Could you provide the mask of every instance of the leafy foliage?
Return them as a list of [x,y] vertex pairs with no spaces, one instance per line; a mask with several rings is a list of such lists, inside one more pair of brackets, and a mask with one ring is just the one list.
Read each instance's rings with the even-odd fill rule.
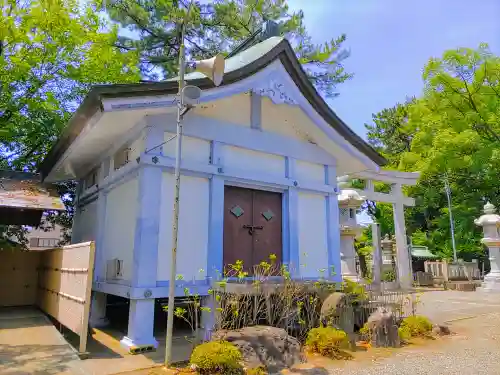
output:
[[27,250],[27,242],[26,235],[27,231],[25,227],[19,226],[14,226],[0,225],[0,251],[9,250]]
[[373,254],[373,249],[371,237],[371,227],[366,227],[360,235],[355,238],[354,245],[357,254],[359,259],[360,265],[360,270],[363,278],[367,279],[371,278],[371,271],[367,264],[367,258],[371,257],[372,252]]
[[386,270],[382,273],[381,277],[382,281],[388,282],[392,282],[396,280],[396,274],[394,270]]
[[[73,0],[31,0],[20,2],[9,0],[0,0],[0,168],[34,171],[58,137],[76,107],[93,84],[133,82],[139,80],[138,55],[134,51],[124,52],[113,46],[119,37],[117,27],[111,27],[91,5]],[[71,225],[74,183],[59,184],[60,193],[69,211],[60,216],[52,214],[50,220],[70,229]]]
[[196,347],[191,354],[190,363],[196,366],[197,370],[200,374],[221,374],[223,375],[242,374],[242,367],[240,363],[242,356],[237,347],[230,343],[225,341],[214,341],[204,343]]
[[351,301],[355,302],[359,302],[364,301],[368,299],[368,294],[364,285],[360,283],[348,279],[344,279],[341,286],[341,292],[349,296]]
[[0,18],[0,80],[1,84],[0,99],[0,129],[2,129],[2,148],[6,150],[5,157],[12,167],[34,169],[43,157],[62,129],[70,115],[92,84],[136,81],[138,77],[136,53],[121,53],[113,44],[117,37],[116,27],[109,32],[101,32],[106,25],[94,8],[72,0],[37,0],[21,2],[2,0]]
[[407,100],[404,104],[397,104],[393,108],[384,109],[380,112],[372,116],[373,124],[366,124],[368,142],[376,149],[384,155],[390,162],[399,160],[399,154],[403,152],[407,152],[411,150],[411,144],[413,136],[413,132],[408,128],[408,108],[410,104],[415,102],[415,98]]
[[260,366],[261,367],[251,368],[246,370],[245,374],[248,375],[268,375],[268,373],[264,367]]
[[139,51],[141,58],[141,72],[150,79],[174,77],[177,72],[181,25],[185,22],[185,33],[186,53],[190,58],[197,59],[209,58],[216,53],[228,53],[250,36],[260,31],[265,20],[277,21],[280,35],[285,35],[295,46],[296,55],[316,87],[327,96],[337,96],[336,86],[352,77],[343,67],[342,61],[349,56],[349,52],[342,48],[347,36],[343,35],[322,44],[315,44],[307,33],[304,24],[304,15],[303,11],[291,12],[286,0],[220,0],[212,2],[194,1],[187,19],[189,0],[101,0],[98,4],[106,10],[111,18],[128,31],[121,36],[116,44],[124,51]]
[[[481,256],[484,247],[480,244],[481,230],[473,224],[473,219],[479,216],[484,203],[488,200],[498,206],[500,202],[500,189],[498,182],[500,175],[500,58],[492,54],[484,43],[476,49],[463,48],[446,51],[440,59],[431,59],[424,70],[425,89],[422,96],[402,105],[387,109],[374,116],[374,124],[367,126],[370,142],[381,150],[391,163],[390,167],[405,171],[421,171],[421,178],[417,186],[409,188],[407,192],[416,198],[416,207],[407,210],[407,221],[414,243],[429,246],[432,251],[446,257],[451,257],[452,251],[447,201],[444,186],[445,178],[449,181],[452,199],[452,206],[456,232],[455,237],[459,256],[465,259]],[[386,217],[382,211],[378,216]]]
[[311,352],[320,354],[327,357],[335,359],[346,359],[346,353],[342,350],[348,346],[348,336],[344,331],[331,327],[317,327],[319,328],[314,328],[309,331],[306,342],[307,347]]
[[432,331],[432,323],[427,317],[418,315],[413,315],[403,319],[398,331],[400,338],[404,340],[408,340],[414,337],[424,336]]

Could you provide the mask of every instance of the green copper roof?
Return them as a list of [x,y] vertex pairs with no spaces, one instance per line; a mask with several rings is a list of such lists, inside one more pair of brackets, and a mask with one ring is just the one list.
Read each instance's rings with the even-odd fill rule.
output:
[[437,256],[429,251],[427,247],[423,246],[412,246],[411,249],[411,253],[412,257],[419,258],[437,258]]
[[[225,74],[235,71],[244,67],[264,56],[285,39],[282,37],[272,37],[265,40],[225,60]],[[205,74],[198,72],[192,72],[185,75],[185,81],[206,78]],[[167,79],[166,81],[178,81],[178,77]]]
[[[338,117],[312,85],[306,73],[301,66],[294,51],[288,41],[281,37],[271,37],[226,59],[224,78],[221,86],[229,85],[240,81],[257,73],[273,62],[279,60],[301,92],[318,114],[348,142],[380,166],[386,165],[386,161],[381,155],[351,129]],[[175,78],[169,80],[157,82],[148,81],[139,83],[127,84],[97,85],[92,88],[70,120],[68,124],[39,167],[43,180],[45,178],[87,125],[90,118],[102,109],[102,99],[109,98],[168,95],[177,93],[178,86]],[[214,88],[213,82],[203,74],[198,72],[186,74],[185,80],[203,90]]]

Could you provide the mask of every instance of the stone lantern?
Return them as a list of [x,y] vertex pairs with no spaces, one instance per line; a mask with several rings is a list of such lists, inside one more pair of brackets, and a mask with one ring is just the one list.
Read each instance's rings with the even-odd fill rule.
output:
[[339,198],[340,224],[341,246],[341,269],[342,277],[357,281],[360,279],[356,269],[356,253],[354,245],[354,239],[360,232],[360,227],[356,219],[356,213],[357,211],[365,200],[356,190],[346,189],[341,191]]
[[382,272],[395,271],[394,245],[395,241],[389,237],[387,233],[381,242],[382,252]]
[[500,292],[500,215],[496,214],[496,210],[495,206],[488,202],[484,207],[484,215],[474,221],[476,225],[483,227],[484,238],[480,241],[488,247],[491,269],[489,273],[484,277],[484,281],[482,287],[483,291],[495,291]]

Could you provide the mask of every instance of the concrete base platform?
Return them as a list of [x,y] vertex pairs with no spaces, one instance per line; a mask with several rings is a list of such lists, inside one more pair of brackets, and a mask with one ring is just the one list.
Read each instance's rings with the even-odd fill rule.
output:
[[29,374],[46,375],[53,374],[86,374],[81,367],[82,362],[75,351],[66,341],[56,328],[43,313],[33,308],[0,308],[0,373],[4,375],[10,374],[14,375]]
[[[151,352],[145,352],[136,354],[132,354],[125,348],[121,345],[120,340],[123,336],[121,332],[109,328],[105,329],[93,329],[92,336],[89,340],[88,345],[88,350],[90,354],[88,359],[81,361],[82,367],[86,373],[94,375],[108,375],[150,368],[163,365],[165,357],[165,347],[164,332],[155,336],[159,340],[158,350]],[[189,359],[193,346],[185,339],[185,335],[180,335],[173,338],[174,342],[173,349],[172,358],[174,362],[181,362]],[[149,370],[144,372],[148,374]]]
[[476,291],[476,290],[481,284],[481,282],[477,280],[472,280],[474,281],[448,281],[444,283],[444,288],[445,290],[449,290],[464,291],[464,292],[471,291]]
[[484,277],[484,280],[479,291],[483,292],[500,293],[500,275],[491,273]]

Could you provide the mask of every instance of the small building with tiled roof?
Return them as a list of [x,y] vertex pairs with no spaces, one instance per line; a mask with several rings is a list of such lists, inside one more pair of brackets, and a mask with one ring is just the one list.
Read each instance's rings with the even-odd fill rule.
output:
[[[385,160],[337,116],[321,97],[309,81],[288,41],[278,37],[272,37],[226,59],[223,84],[216,88],[207,77],[197,72],[186,75],[186,83],[203,89],[199,104],[185,115],[181,165],[179,237],[177,250],[178,296],[184,295],[184,286],[196,293],[206,295],[212,283],[230,265],[241,259],[250,275],[253,266],[271,257],[288,267],[293,278],[314,280],[323,277],[338,281],[341,277],[341,236],[337,176],[371,173],[377,177]],[[102,317],[106,293],[130,299],[128,333],[122,343],[132,347],[156,344],[153,334],[154,300],[168,295],[172,234],[174,183],[177,82],[172,80],[162,82],[98,86],[91,90],[44,161],[41,171],[46,181],[79,180],[79,185],[73,229],[73,242],[96,240],[96,255],[93,309],[93,322]],[[416,179],[412,174],[398,175],[394,173],[385,176],[397,186]]]

